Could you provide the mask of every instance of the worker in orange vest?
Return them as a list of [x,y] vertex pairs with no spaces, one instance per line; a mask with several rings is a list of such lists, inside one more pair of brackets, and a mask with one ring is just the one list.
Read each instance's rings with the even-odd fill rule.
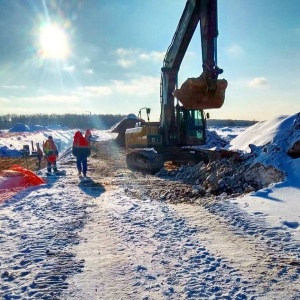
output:
[[85,136],[85,137],[89,143],[90,143],[92,135],[90,130],[88,129],[86,129]]
[[47,172],[50,173],[51,173],[51,167],[53,168],[53,172],[57,172],[57,169],[56,162],[58,154],[58,150],[56,145],[54,141],[52,136],[49,136],[45,143],[43,145],[43,151],[44,151],[47,162]]
[[81,131],[77,131],[74,136],[73,142],[72,153],[76,158],[76,162],[78,173],[78,175],[81,175],[81,172],[85,178],[86,177],[87,171],[87,157],[90,156],[91,152],[90,145],[89,141],[82,135]]

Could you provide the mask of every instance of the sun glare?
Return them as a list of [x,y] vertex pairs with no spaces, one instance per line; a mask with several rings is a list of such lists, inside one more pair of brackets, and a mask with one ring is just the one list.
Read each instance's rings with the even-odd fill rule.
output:
[[43,57],[57,59],[63,59],[67,57],[70,52],[67,35],[66,34],[62,29],[55,25],[49,25],[47,26],[42,28],[40,34],[40,44],[42,55]]

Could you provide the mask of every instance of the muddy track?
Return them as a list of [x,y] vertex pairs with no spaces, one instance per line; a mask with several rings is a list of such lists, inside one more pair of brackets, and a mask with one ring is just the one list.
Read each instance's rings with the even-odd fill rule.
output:
[[283,229],[269,227],[263,219],[255,215],[248,215],[238,209],[236,205],[213,196],[204,198],[193,190],[192,186],[177,181],[173,181],[131,171],[126,168],[125,158],[126,150],[115,147],[112,143],[94,143],[91,161],[94,176],[109,190],[115,187],[122,187],[126,195],[132,198],[143,200],[164,202],[181,217],[185,218],[191,225],[197,229],[195,235],[200,242],[217,256],[227,261],[247,277],[251,278],[252,284],[262,291],[270,290],[271,299],[276,299],[276,292],[287,290],[287,299],[296,299],[293,295],[300,294],[299,288],[300,284],[300,258],[299,253],[300,243],[293,240],[290,233]]

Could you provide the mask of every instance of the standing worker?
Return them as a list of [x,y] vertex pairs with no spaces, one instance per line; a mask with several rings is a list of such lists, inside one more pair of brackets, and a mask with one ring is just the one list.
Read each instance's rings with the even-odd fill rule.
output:
[[77,166],[78,174],[79,175],[83,174],[84,177],[86,177],[87,171],[87,157],[90,156],[91,152],[89,142],[82,134],[81,131],[77,131],[74,136],[73,144],[72,153],[76,158],[76,162]]
[[88,129],[86,129],[85,136],[85,137],[89,143],[90,143],[92,135],[90,130]]
[[56,159],[57,161],[58,152],[57,147],[53,140],[53,136],[49,136],[47,140],[44,144],[43,146],[43,150],[45,154],[47,161],[47,172],[50,173],[51,173],[51,167],[53,168],[53,172],[57,172]]
[[39,143],[36,143],[37,149],[38,166],[38,170],[42,169],[41,168],[41,161],[43,157],[43,152],[40,147]]

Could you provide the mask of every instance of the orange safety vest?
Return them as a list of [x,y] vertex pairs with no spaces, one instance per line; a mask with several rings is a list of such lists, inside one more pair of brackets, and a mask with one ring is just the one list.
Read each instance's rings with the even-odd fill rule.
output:
[[91,133],[91,132],[88,128],[85,133],[85,138],[89,141],[90,141]]
[[74,147],[78,147],[79,145],[79,139],[82,135],[83,134],[79,131],[77,131],[74,136],[73,141],[73,145]]
[[72,154],[77,157],[78,156],[89,156],[91,153],[90,144],[88,140],[82,135],[80,131],[79,131],[75,133],[73,143]]
[[47,161],[50,163],[54,163],[56,162],[56,158],[57,148],[53,140],[48,140],[44,143],[43,148],[44,152],[46,155]]
[[48,140],[44,143],[43,147],[44,153],[47,155],[51,154],[51,151],[53,155],[55,152],[56,150],[57,152],[57,148],[53,140]]
[[81,135],[80,137],[79,135],[78,142],[78,146],[76,147],[83,148],[89,147],[89,142],[86,138]]

